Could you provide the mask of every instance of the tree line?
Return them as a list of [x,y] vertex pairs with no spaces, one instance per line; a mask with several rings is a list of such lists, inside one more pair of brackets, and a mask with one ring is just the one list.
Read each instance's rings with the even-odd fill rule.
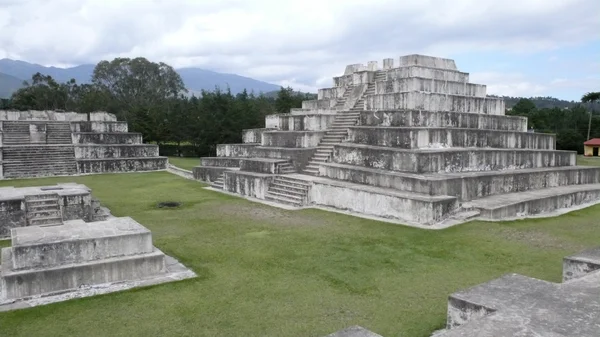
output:
[[202,91],[197,95],[189,93],[178,73],[170,66],[164,63],[156,63],[141,57],[133,59],[125,58],[117,58],[111,61],[101,61],[96,65],[89,83],[78,84],[74,79],[64,83],[59,83],[50,76],[37,73],[8,99],[0,101],[0,109],[29,110],[58,110],[86,113],[97,111],[105,111],[115,114],[119,120],[127,121],[131,132],[142,132],[145,142],[159,144],[162,155],[208,156],[215,154],[215,145],[222,143],[240,143],[243,129],[264,127],[265,115],[277,113],[288,113],[291,108],[299,108],[303,100],[314,99],[316,95],[295,92],[289,87],[281,87],[277,93],[256,93],[244,91],[234,95],[228,88],[222,89],[216,86],[214,91]]
[[590,110],[587,106],[599,103],[599,99],[600,93],[596,92],[586,94],[582,98],[581,103],[575,104],[571,107],[538,108],[532,99],[522,98],[505,114],[509,115],[523,116],[528,118],[528,127],[532,129],[536,132],[556,134],[556,147],[560,150],[571,150],[583,154],[583,143],[587,140],[593,138],[600,138],[600,111]]

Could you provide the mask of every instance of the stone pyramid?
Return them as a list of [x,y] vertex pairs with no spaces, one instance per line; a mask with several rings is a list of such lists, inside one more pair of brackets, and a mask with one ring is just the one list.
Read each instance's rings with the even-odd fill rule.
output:
[[556,214],[596,203],[600,200],[600,167],[576,167],[576,152],[556,150],[556,135],[528,132],[526,117],[505,116],[505,105],[502,99],[486,95],[486,85],[469,83],[469,74],[458,70],[453,60],[421,55],[400,56],[397,65],[394,59],[384,59],[381,69],[376,62],[348,65],[342,75],[334,78],[334,87],[319,90],[317,99],[303,102],[301,109],[293,109],[287,114],[267,115],[265,129],[243,130],[243,144],[218,144],[216,157],[202,158],[201,165],[194,169],[195,178],[210,183],[215,188],[253,198],[298,207],[319,207],[388,219],[405,224],[440,227],[474,218],[493,220]]

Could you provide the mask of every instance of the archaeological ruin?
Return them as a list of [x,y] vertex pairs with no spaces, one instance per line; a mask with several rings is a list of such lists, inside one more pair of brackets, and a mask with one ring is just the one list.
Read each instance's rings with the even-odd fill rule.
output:
[[127,122],[117,121],[115,115],[103,112],[95,112],[88,115],[71,112],[39,111],[0,111],[0,179],[26,178],[52,176],[64,176],[84,174],[165,170],[167,165],[167,157],[159,157],[158,145],[143,144],[141,133],[129,132]]
[[[570,336],[597,337],[600,329],[600,246],[563,259],[563,283],[549,282],[516,274],[507,274],[499,278],[450,295],[448,299],[446,328],[433,333],[432,337],[488,337],[511,336],[542,336],[565,337]],[[325,337],[383,337],[362,327],[353,326]]]
[[316,207],[429,228],[439,228],[473,219],[496,220],[551,215],[600,202],[600,167],[576,166],[576,152],[556,150],[556,135],[528,132],[527,118],[505,115],[504,100],[486,95],[486,85],[469,83],[469,74],[458,70],[453,60],[421,55],[408,55],[396,59],[384,59],[381,67],[375,62],[347,66],[343,75],[334,78],[334,87],[319,90],[317,100],[304,101],[301,109],[293,109],[288,113],[267,116],[265,128],[243,131],[243,144],[218,144],[216,157],[202,158],[200,165],[193,170],[194,178],[210,183],[212,188],[271,203],[293,207]]
[[0,311],[12,310],[129,289],[135,287],[157,284],[196,277],[195,273],[153,246],[151,231],[129,217],[115,217],[93,197],[90,189],[83,185],[69,183],[50,186],[16,188],[12,187],[0,187],[0,233],[2,237],[10,236],[11,246],[1,249],[0,278]]

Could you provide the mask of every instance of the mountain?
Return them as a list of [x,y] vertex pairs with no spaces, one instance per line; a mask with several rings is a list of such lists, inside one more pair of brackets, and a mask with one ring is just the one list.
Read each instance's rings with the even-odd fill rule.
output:
[[0,98],[10,97],[11,94],[23,86],[22,84],[23,80],[13,76],[4,73],[0,73]]
[[[212,91],[217,86],[224,90],[229,86],[232,93],[236,94],[243,91],[244,87],[249,92],[254,91],[255,94],[272,91],[279,90],[280,86],[273,84],[234,74],[221,73],[198,68],[182,68],[176,70],[182,78],[186,87],[193,93],[198,93],[202,90],[207,90]],[[23,61],[7,59],[0,59],[0,72],[18,79],[29,80],[33,74],[39,72],[45,75],[49,75],[59,82],[65,82],[73,78],[79,83],[89,83],[95,66],[91,64],[86,64],[69,68],[47,67],[38,64],[34,64]],[[0,80],[0,88],[10,85],[4,83],[9,81],[2,78]],[[0,90],[0,98],[5,98],[9,96],[2,90]],[[19,80],[19,85],[22,81],[23,80]]]

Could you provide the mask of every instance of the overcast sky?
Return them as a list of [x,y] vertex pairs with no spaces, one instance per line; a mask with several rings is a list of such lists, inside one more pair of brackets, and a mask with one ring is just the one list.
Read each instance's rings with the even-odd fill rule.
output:
[[177,68],[191,66],[242,75],[302,90],[311,90],[332,85],[332,76],[340,75],[346,65],[417,53],[454,58],[460,70],[471,73],[471,83],[487,84],[490,94],[522,96],[550,96],[577,101],[587,91],[600,91],[600,0],[272,0],[38,0],[0,0],[0,58],[12,58],[45,65],[66,66],[96,62],[118,56],[132,57],[143,56],[153,61],[163,61]]

